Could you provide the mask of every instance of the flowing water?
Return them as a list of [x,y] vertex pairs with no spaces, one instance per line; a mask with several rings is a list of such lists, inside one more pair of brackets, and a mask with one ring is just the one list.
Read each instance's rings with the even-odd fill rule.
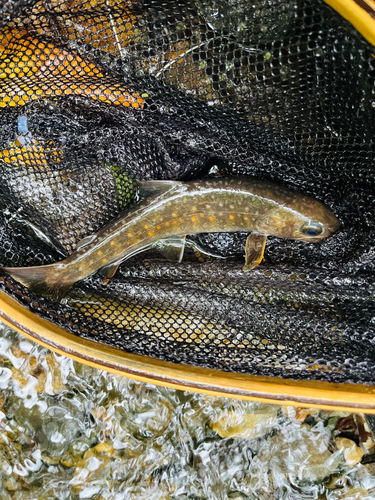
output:
[[28,340],[5,325],[0,324],[0,500],[63,500],[67,499],[120,500],[219,500],[236,499],[266,500],[329,499],[375,499],[375,459],[373,441],[364,415],[355,417],[349,413],[320,411],[255,403],[178,391],[138,382],[92,368],[53,353]]

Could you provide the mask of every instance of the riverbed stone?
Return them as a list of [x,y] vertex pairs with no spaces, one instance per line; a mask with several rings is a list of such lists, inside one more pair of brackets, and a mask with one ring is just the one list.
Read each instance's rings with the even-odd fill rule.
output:
[[278,408],[269,406],[264,411],[253,413],[241,413],[243,412],[233,410],[223,411],[216,422],[211,422],[212,429],[218,433],[223,438],[242,438],[253,439],[262,437],[273,430],[278,420]]
[[364,453],[362,449],[358,446],[357,446],[355,442],[347,438],[340,437],[335,439],[336,445],[339,451],[343,453],[345,460],[347,464],[352,466],[358,464],[362,460]]

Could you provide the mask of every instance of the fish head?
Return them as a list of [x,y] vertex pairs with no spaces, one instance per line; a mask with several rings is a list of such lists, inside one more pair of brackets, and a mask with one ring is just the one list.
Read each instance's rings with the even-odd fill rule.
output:
[[297,207],[300,217],[295,226],[293,237],[295,239],[313,243],[318,242],[326,238],[335,232],[340,228],[340,222],[330,208],[314,198],[303,196],[299,201]]
[[315,243],[323,240],[339,229],[341,223],[330,209],[322,203],[313,198],[299,194],[288,201],[290,203],[283,203],[276,207],[270,214],[266,224],[269,230],[268,234],[283,238]]

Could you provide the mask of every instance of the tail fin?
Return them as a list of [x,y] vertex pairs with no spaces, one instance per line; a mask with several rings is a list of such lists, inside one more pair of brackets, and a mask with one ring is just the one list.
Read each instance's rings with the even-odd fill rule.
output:
[[22,284],[32,291],[44,297],[60,302],[67,292],[73,286],[75,281],[71,281],[64,276],[62,272],[58,269],[56,264],[49,264],[51,265],[19,268],[0,268],[10,275],[14,279]]

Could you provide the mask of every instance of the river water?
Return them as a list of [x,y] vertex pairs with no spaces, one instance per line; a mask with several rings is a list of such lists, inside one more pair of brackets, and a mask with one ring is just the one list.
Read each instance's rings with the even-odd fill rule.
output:
[[353,417],[350,413],[309,410],[256,403],[179,391],[138,382],[91,368],[41,347],[0,323],[0,500],[63,500],[67,499],[120,500],[231,500],[249,499],[253,500],[344,499],[362,500],[375,498],[375,460],[372,437],[357,431],[366,424],[365,416]]

